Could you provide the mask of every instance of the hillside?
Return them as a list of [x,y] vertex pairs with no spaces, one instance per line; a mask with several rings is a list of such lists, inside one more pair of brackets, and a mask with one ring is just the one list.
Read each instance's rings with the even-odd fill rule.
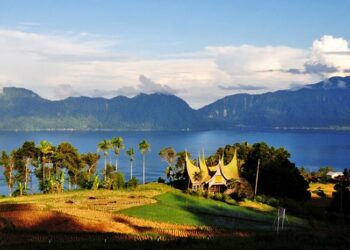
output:
[[29,90],[10,87],[12,88],[4,88],[3,93],[0,97],[0,130],[37,130],[60,129],[92,130],[99,129],[134,130],[174,130],[206,128],[209,123],[205,123],[194,110],[190,108],[188,104],[176,96],[163,94],[139,94],[133,98],[129,98],[121,96],[110,99],[83,97],[71,97],[63,100],[55,101],[46,100]]
[[302,128],[315,127],[322,128],[350,126],[350,77],[334,77],[329,79],[315,84],[311,84],[297,90],[286,90],[256,95],[240,94],[228,96],[202,108],[198,111],[202,116],[212,120],[224,121],[228,122],[230,127],[238,126],[259,127],[281,127],[292,128],[290,127]]
[[238,94],[225,97],[198,110],[194,110],[182,99],[173,95],[161,94],[140,94],[132,98],[120,96],[111,99],[84,97],[71,97],[63,100],[55,101],[46,100],[28,89],[10,87],[4,88],[0,96],[0,130],[60,130],[64,129],[85,130],[180,130],[227,129],[237,127],[272,128],[280,127],[285,128],[350,128],[350,77],[334,77],[315,84],[311,84],[297,90],[286,90],[266,93],[257,95],[243,94]]

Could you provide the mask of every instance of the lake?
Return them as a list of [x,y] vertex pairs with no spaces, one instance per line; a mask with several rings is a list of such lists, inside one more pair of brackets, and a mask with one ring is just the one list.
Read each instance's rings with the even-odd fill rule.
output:
[[[5,150],[9,151],[22,145],[25,140],[32,140],[37,143],[43,140],[47,140],[56,145],[62,142],[67,141],[71,143],[82,152],[96,152],[97,147],[97,143],[103,139],[109,139],[116,136],[123,137],[126,148],[133,147],[136,151],[133,171],[135,176],[140,179],[142,175],[142,165],[141,154],[137,149],[138,144],[142,139],[146,139],[151,145],[151,151],[146,156],[146,181],[154,181],[160,176],[164,177],[165,162],[160,160],[158,154],[161,149],[168,146],[174,147],[176,151],[189,151],[194,157],[204,150],[205,154],[209,155],[214,153],[218,147],[233,143],[246,141],[250,144],[263,141],[275,147],[285,147],[291,154],[291,159],[298,167],[303,166],[310,170],[315,170],[322,166],[332,166],[341,172],[346,167],[350,167],[350,131],[314,131],[306,130],[300,131],[282,130],[270,130],[262,131],[241,129],[241,130],[190,131],[164,132],[109,132],[104,131],[88,132],[57,131],[43,132],[0,132],[0,150]],[[119,163],[119,168],[125,175],[128,180],[130,173],[129,162],[124,149],[121,153]],[[7,194],[7,190],[1,170],[0,183],[0,194]],[[100,170],[103,165],[103,158],[100,159]],[[111,151],[110,153],[114,164],[114,155]]]

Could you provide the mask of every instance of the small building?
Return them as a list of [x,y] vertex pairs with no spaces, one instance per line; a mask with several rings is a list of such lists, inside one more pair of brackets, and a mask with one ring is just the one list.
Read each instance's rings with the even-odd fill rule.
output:
[[332,179],[336,179],[338,177],[342,177],[344,175],[343,172],[335,172],[331,171],[326,174],[326,175],[331,177]]
[[240,180],[237,155],[236,149],[231,162],[224,166],[224,161],[223,156],[219,161],[219,163],[215,166],[207,166],[205,160],[204,153],[199,158],[199,166],[194,165],[186,153],[186,170],[189,177],[189,187],[193,190],[207,190],[210,192],[224,192],[227,188],[227,181],[233,179]]

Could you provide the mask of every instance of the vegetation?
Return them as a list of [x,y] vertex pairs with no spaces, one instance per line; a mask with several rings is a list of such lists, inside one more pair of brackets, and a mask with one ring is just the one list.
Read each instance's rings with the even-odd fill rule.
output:
[[151,146],[146,140],[142,140],[139,144],[138,146],[140,151],[142,155],[142,180],[144,185],[145,183],[145,166],[146,162],[145,161],[145,157],[146,153],[150,151]]
[[[115,189],[119,189],[129,187],[135,188],[138,184],[138,180],[132,175],[129,182],[125,183],[125,178],[123,174],[117,171],[117,165],[107,164],[107,158],[109,150],[113,149],[115,153],[116,163],[118,165],[118,158],[120,151],[124,148],[123,139],[120,137],[116,137],[111,140],[102,140],[98,145],[98,152],[103,151],[104,159],[104,168],[102,182],[97,171],[100,154],[89,152],[82,155],[74,146],[67,142],[63,142],[56,146],[49,142],[44,140],[37,145],[32,141],[25,141],[22,146],[8,153],[3,151],[0,157],[0,165],[4,169],[3,173],[8,187],[9,196],[15,195],[21,196],[30,192],[28,182],[32,181],[34,173],[38,181],[40,190],[46,193],[58,193],[64,191],[67,187],[68,190],[80,188],[97,190],[98,188]],[[128,149],[127,154],[129,155],[132,169],[132,162],[134,159],[134,153],[133,149]],[[17,186],[16,190],[13,189]]]

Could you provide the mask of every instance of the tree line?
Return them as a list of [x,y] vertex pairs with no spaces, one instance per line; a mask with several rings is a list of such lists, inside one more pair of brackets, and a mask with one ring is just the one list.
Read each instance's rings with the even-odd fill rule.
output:
[[[134,187],[138,184],[138,180],[133,176],[133,166],[135,151],[132,147],[126,150],[125,153],[128,157],[130,162],[130,176],[129,181],[125,183],[124,174],[118,171],[118,160],[121,152],[125,147],[122,137],[115,137],[110,140],[103,140],[97,144],[97,152],[80,153],[75,147],[68,142],[63,142],[56,146],[45,140],[36,145],[34,141],[25,141],[22,146],[9,152],[2,151],[0,157],[0,164],[3,168],[3,175],[8,188],[8,192],[9,196],[16,195],[22,195],[32,191],[33,173],[38,180],[40,190],[45,193],[49,193],[62,192],[68,185],[68,189],[80,187],[90,189],[106,188],[107,189],[119,189],[128,186]],[[142,140],[137,146],[142,155],[142,182],[145,183],[145,175],[146,153],[150,151],[151,146],[146,140]],[[103,152],[104,160],[104,166],[101,177],[97,171],[98,163],[100,159],[100,152]],[[115,164],[112,164],[111,156],[108,164],[107,159],[110,151],[114,152]]]

